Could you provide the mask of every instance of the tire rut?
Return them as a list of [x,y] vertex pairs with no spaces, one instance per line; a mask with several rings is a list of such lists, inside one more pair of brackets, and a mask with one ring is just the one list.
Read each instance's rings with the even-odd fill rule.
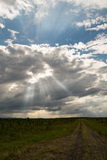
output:
[[83,141],[82,128],[82,123],[80,122],[78,129],[76,135],[77,133],[75,141],[70,151],[69,158],[69,160],[82,160],[83,156]]

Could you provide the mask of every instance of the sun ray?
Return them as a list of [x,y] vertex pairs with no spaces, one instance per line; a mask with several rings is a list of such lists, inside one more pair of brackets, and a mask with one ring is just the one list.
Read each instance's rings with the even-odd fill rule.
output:
[[70,94],[70,92],[67,87],[56,78],[57,77],[52,76],[52,79],[56,82],[59,87],[60,87],[65,91]]
[[30,107],[33,103],[34,98],[35,94],[35,84],[31,84],[27,87],[25,97],[25,105]]

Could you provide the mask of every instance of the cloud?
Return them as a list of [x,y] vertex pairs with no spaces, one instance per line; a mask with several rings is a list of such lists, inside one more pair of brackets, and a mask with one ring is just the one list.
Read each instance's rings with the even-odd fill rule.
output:
[[[76,22],[76,26],[79,27],[85,27],[85,30],[88,30],[86,31],[91,30],[96,30],[97,31],[103,29],[101,30],[105,30],[107,28],[106,24],[107,20],[107,17],[102,16],[98,16],[97,14],[97,17],[93,19],[92,17],[89,19],[85,20],[81,22]],[[94,26],[96,27],[93,27]]]
[[74,0],[76,1],[72,0],[67,0],[73,2],[78,5],[82,5],[80,6],[84,7],[98,9],[100,9],[107,8],[107,1],[106,0],[102,0],[102,3],[100,0],[96,1],[90,0],[91,1],[83,0]]
[[[107,64],[103,62],[94,60],[87,57],[84,62],[84,57],[79,55],[75,55],[70,48],[71,46],[68,45],[52,47],[46,44],[42,45],[33,45],[31,46],[15,44],[11,44],[10,46],[0,46],[0,89],[0,110],[1,116],[12,116],[10,117],[19,116],[29,116],[34,117],[34,115],[38,117],[37,113],[43,113],[44,117],[51,117],[51,115],[57,116],[68,116],[72,115],[89,116],[89,115],[100,116],[98,115],[104,116],[105,114],[103,110],[102,105],[106,108],[105,103],[106,105],[107,91],[106,93],[107,74],[106,70]],[[79,47],[74,46],[81,49],[86,46],[79,42]],[[94,98],[102,100],[100,102],[96,100],[96,102]],[[76,51],[76,49],[72,49]]]
[[47,0],[44,1],[40,0],[41,1],[35,0],[31,0],[33,1],[27,0],[14,0],[16,1],[10,0],[4,0],[6,1],[0,0],[0,6],[1,8],[0,13],[1,17],[11,19],[11,20],[20,15],[23,13],[28,14],[28,13],[32,13],[36,15],[34,16],[39,20],[44,17],[47,13],[48,9],[52,8],[53,5],[54,7],[54,2],[56,5],[56,2],[54,1],[47,2]]
[[0,9],[1,7],[0,13],[1,17],[11,19],[11,20],[20,15],[23,13],[28,14],[28,13],[32,13],[36,16],[33,16],[39,21],[47,15],[48,15],[50,9],[54,8],[55,6],[60,4],[61,3],[67,3],[76,8],[78,6],[82,8],[89,9],[103,9],[107,8],[107,4],[106,0],[101,1],[99,0],[96,2],[92,0],[88,1],[88,2],[85,0],[54,0],[47,1],[49,0],[31,0],[33,1],[27,0],[4,0],[6,1],[0,0]]
[[16,2],[16,0],[15,1],[11,0],[5,0],[7,1],[0,0],[0,2],[6,4],[10,5],[14,5]]
[[11,37],[14,39],[16,39],[16,34],[18,34],[20,33],[14,30],[9,29],[7,30],[11,33]]
[[106,30],[107,28],[107,23],[103,23],[105,24],[97,25],[96,27],[88,28],[87,30],[93,31]]
[[16,39],[17,41],[16,35],[20,33],[14,30],[8,29],[8,33],[9,31],[11,35],[11,39],[6,39],[5,42],[6,44],[11,45],[12,45],[12,44]]
[[94,55],[95,54],[99,54],[97,53],[102,54],[107,54],[107,35],[105,34],[98,34],[96,38],[93,40],[87,43],[87,45],[89,49],[89,50],[93,50]]
[[4,24],[0,23],[0,29],[1,29],[5,28]]
[[78,42],[80,43],[76,43],[72,46],[77,49],[82,49],[86,48],[86,45],[82,42]]
[[[76,51],[76,52],[78,55],[83,54],[84,58],[88,56],[89,58],[89,56],[93,56],[95,54],[100,54],[104,55],[102,54],[107,54],[107,35],[103,33],[104,34],[99,34],[92,40],[86,43],[81,42],[77,43],[76,43],[72,46]],[[89,54],[86,54],[87,53]]]
[[21,14],[20,12],[23,11],[26,13],[30,12],[32,7],[32,6],[29,0],[24,1],[26,0],[14,0],[16,1],[10,0],[4,0],[6,1],[0,0],[0,8],[1,8],[0,12],[0,16],[4,18],[7,18],[12,20],[13,19],[17,16]]

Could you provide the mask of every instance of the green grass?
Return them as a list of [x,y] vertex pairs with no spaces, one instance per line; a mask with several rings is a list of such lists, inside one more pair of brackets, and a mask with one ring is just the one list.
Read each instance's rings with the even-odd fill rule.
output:
[[64,136],[68,135],[74,130],[77,125],[77,120],[72,118],[71,119],[67,118],[69,119],[0,119],[0,160],[5,160],[7,156],[8,157],[14,153],[17,155],[19,155],[30,146],[39,143],[48,142],[48,141],[63,137]]
[[85,122],[89,127],[98,132],[98,133],[102,135],[107,136],[107,118],[94,118],[92,119],[86,119]]

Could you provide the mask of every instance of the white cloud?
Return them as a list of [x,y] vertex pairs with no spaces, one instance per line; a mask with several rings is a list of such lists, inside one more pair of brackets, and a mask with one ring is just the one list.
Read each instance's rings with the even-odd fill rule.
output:
[[16,35],[20,33],[19,32],[14,30],[8,29],[8,30],[11,34],[12,39],[16,40],[14,39],[16,39]]
[[0,23],[0,29],[1,29],[5,28],[4,24]]
[[5,40],[5,43],[9,45],[13,45],[12,44],[14,40],[12,39],[9,39]]
[[96,54],[100,53],[101,54],[107,54],[107,35],[103,34],[98,34],[96,38],[94,39],[96,40],[93,40],[87,43],[87,47],[91,50],[94,50],[94,52],[92,53]]
[[11,34],[11,39],[9,39],[5,40],[5,43],[9,45],[13,45],[11,44],[17,39],[16,35],[20,33],[14,30],[8,29],[8,30]]
[[77,5],[80,5],[83,9],[85,7],[89,8],[93,9],[91,8],[96,9],[100,9],[107,8],[107,1],[105,0],[101,0],[103,1],[99,0],[95,1],[91,0],[87,1],[88,0],[60,0],[62,1],[71,3],[69,2],[74,3]]
[[98,34],[96,38],[95,36],[95,39],[91,41],[90,41],[85,44],[82,42],[76,43],[72,46],[76,49],[77,49],[77,53],[79,50],[88,51],[89,54],[90,52],[90,55],[97,54],[107,54],[107,35],[105,34]]
[[[99,16],[93,19],[92,16],[90,19],[82,21],[83,22],[76,22],[76,26],[79,27],[83,27],[84,26],[86,30],[94,30],[94,29],[95,28],[96,31],[97,30],[104,29],[102,30],[106,29],[107,25],[106,27],[107,17],[101,16]],[[94,27],[91,26],[96,25],[96,27]],[[104,24],[101,24],[102,23]]]
[[93,31],[106,30],[107,28],[107,23],[103,23],[105,24],[98,25],[95,27],[85,29],[87,30]]
[[78,42],[80,43],[76,43],[72,46],[77,49],[82,49],[86,48],[86,45],[82,42]]
[[23,11],[27,14],[31,12],[33,12],[34,13],[36,18],[40,20],[42,18],[48,14],[49,9],[53,8],[54,7],[59,3],[61,2],[68,3],[72,5],[79,6],[82,8],[87,9],[87,8],[90,9],[102,9],[107,8],[107,1],[105,0],[101,0],[103,1],[99,0],[95,1],[91,0],[90,1],[84,0],[31,0],[33,1],[27,0],[0,0],[0,6],[1,10],[0,11],[0,15],[4,18],[14,19],[17,16],[21,14],[21,11]]
[[0,0],[0,5],[1,11],[0,9],[0,14],[3,18],[7,18],[12,20],[13,19],[17,16],[21,14],[21,13],[23,10],[25,14],[31,13],[32,12],[34,13],[36,18],[40,21],[40,19],[44,17],[46,14],[47,16],[48,10],[48,9],[53,8],[56,3],[56,1],[50,0],[51,1],[43,0],[31,0],[33,1],[27,0],[7,0],[3,1],[5,0]]
[[4,18],[7,18],[12,20],[13,19],[17,16],[20,15],[20,11],[24,11],[26,13],[31,12],[32,7],[33,7],[30,2],[29,0],[24,1],[26,0],[14,0],[16,1],[12,0],[4,0],[6,1],[0,0],[0,8],[1,8],[0,12],[0,16]]
[[42,10],[38,11],[35,15],[35,19],[36,18],[38,24],[48,13],[46,12],[48,11],[40,11]]

